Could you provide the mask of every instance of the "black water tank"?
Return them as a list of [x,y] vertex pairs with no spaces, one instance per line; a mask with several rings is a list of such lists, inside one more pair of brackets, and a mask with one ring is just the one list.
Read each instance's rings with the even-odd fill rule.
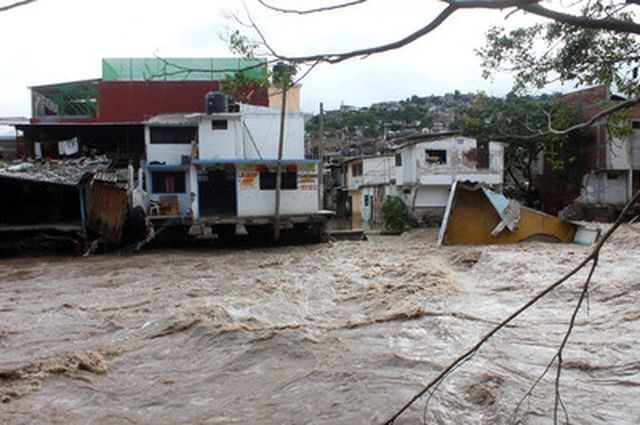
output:
[[274,85],[281,85],[284,79],[288,84],[290,82],[285,80],[287,80],[292,78],[295,73],[295,69],[294,66],[287,64],[283,62],[279,62],[274,65],[272,70],[273,74],[272,81]]
[[209,92],[205,95],[205,111],[207,114],[220,113],[224,113],[228,112],[228,101],[227,96],[217,91]]

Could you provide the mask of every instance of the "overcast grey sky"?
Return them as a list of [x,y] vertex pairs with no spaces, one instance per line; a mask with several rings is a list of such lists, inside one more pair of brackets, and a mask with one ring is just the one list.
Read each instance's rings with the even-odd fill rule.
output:
[[[226,16],[227,11],[244,12],[242,0],[192,0],[170,1],[146,0],[39,0],[33,4],[0,13],[0,116],[29,116],[30,110],[28,86],[100,77],[102,57],[217,57],[230,55],[226,43],[219,36],[235,23]],[[500,75],[492,82],[482,80],[479,60],[472,50],[483,44],[485,32],[491,23],[503,23],[504,13],[484,11],[464,11],[452,17],[433,33],[403,49],[364,59],[354,59],[338,65],[321,65],[303,81],[302,102],[304,111],[315,112],[322,100],[327,109],[337,108],[341,103],[363,106],[380,101],[402,99],[412,95],[442,94],[457,89],[463,92],[483,91],[495,95],[503,95],[510,89],[509,75]],[[246,0],[247,7],[278,53],[296,55],[352,49],[392,41],[414,31],[443,9],[442,2],[419,0],[370,0],[362,5],[343,10],[305,16],[292,15],[284,16],[260,7],[255,0]],[[322,0],[269,0],[274,4],[302,7],[318,5]],[[528,18],[515,16],[508,19],[513,24],[527,22]],[[13,1],[0,0],[0,7]]]

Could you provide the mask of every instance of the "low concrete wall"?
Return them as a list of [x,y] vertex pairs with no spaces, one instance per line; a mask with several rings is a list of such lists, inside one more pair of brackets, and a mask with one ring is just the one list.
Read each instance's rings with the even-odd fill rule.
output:
[[439,227],[445,212],[445,207],[414,207],[414,216],[418,226],[421,227]]

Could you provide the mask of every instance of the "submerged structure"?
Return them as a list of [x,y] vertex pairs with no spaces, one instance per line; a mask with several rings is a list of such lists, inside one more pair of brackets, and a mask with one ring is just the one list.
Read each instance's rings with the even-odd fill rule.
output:
[[592,231],[574,223],[564,221],[557,217],[529,208],[521,206],[517,201],[509,199],[481,185],[456,182],[453,186],[440,230],[438,245],[475,244],[503,244],[534,240],[587,244],[593,243],[599,235],[599,231]]

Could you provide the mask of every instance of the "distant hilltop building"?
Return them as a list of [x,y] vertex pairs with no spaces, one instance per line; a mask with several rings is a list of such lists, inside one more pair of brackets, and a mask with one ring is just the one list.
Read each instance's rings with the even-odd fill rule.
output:
[[343,103],[340,106],[340,112],[344,113],[349,112],[355,112],[360,110],[360,108],[356,106],[351,105],[347,105]]

